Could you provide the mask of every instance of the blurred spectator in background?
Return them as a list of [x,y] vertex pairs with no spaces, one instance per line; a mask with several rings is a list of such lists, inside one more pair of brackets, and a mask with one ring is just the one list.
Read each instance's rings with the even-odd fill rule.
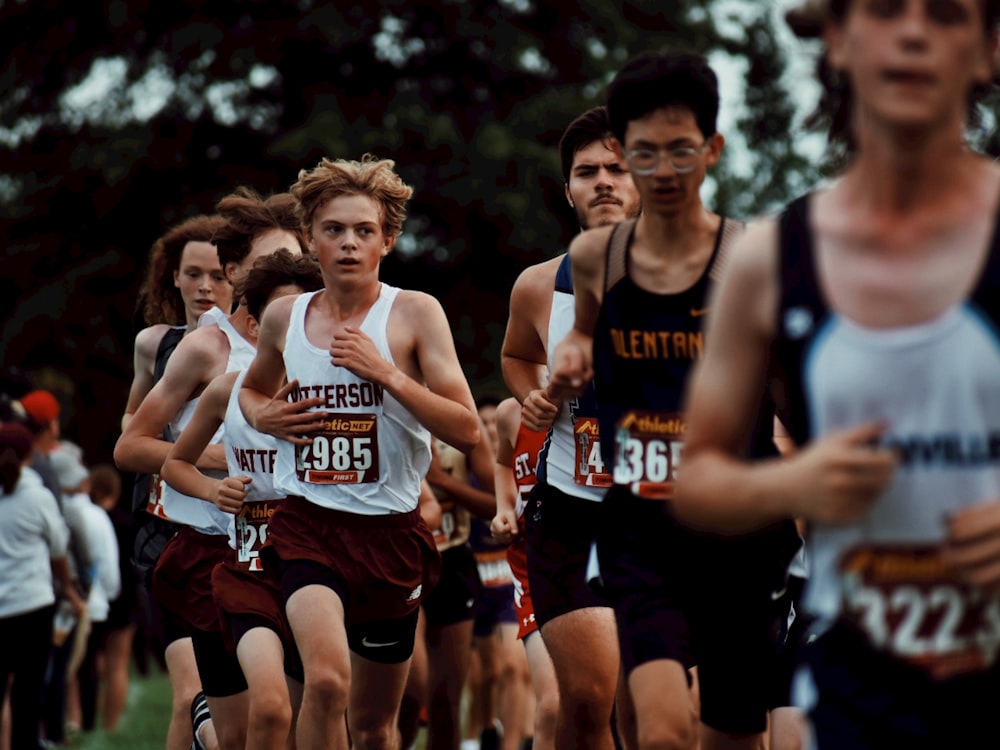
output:
[[104,698],[102,708],[102,726],[107,732],[116,729],[126,702],[129,678],[129,662],[137,621],[138,579],[130,560],[131,514],[127,506],[121,503],[122,479],[117,469],[110,464],[97,464],[90,471],[90,495],[94,503],[106,512],[111,521],[118,545],[118,565],[121,582],[120,593],[110,601],[103,642],[99,647],[98,654],[103,654]]
[[35,441],[31,432],[23,425],[8,421],[0,425],[0,642],[6,645],[0,649],[0,699],[5,699],[10,685],[11,713],[11,747],[17,750],[34,750],[40,747],[38,732],[41,709],[39,701],[51,644],[56,597],[53,579],[58,580],[60,594],[77,617],[84,612],[85,604],[72,585],[66,553],[69,533],[52,493],[45,488],[38,474],[29,468]]
[[71,537],[75,528],[82,529],[80,541],[90,561],[90,568],[83,578],[89,582],[86,614],[77,627],[67,670],[66,724],[72,730],[91,730],[95,728],[99,687],[97,654],[104,642],[110,600],[120,593],[119,551],[114,527],[107,513],[90,500],[90,473],[82,460],[82,450],[65,442],[51,454],[51,460],[64,495],[64,514],[70,524]]

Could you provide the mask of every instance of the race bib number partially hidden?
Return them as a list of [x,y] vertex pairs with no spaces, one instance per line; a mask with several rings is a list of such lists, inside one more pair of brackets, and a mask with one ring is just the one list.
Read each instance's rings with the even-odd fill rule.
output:
[[479,576],[484,587],[491,588],[501,587],[513,584],[511,569],[508,561],[506,548],[480,552],[475,553]]
[[154,473],[150,475],[150,486],[146,509],[147,512],[163,520],[169,520],[163,504],[163,496],[164,482],[159,475]]
[[245,503],[236,518],[236,558],[238,563],[249,564],[249,571],[261,571],[262,567],[259,555],[261,549],[267,538],[268,525],[271,517],[281,501],[277,500],[263,502]]
[[575,464],[574,479],[576,484],[591,487],[609,487],[612,483],[612,477],[606,470],[601,454],[598,421],[596,417],[588,417],[576,416],[574,424],[575,446]]
[[935,546],[860,547],[845,553],[841,561],[844,616],[865,634],[872,645],[924,670],[937,680],[989,668],[994,662],[1000,642],[1000,599],[982,590],[956,582],[943,561],[940,548]]
[[316,484],[357,484],[377,482],[379,478],[379,462],[377,432],[377,418],[375,414],[339,414],[326,414],[323,429],[314,435],[311,444],[296,447],[296,473],[301,481]]
[[616,427],[615,444],[614,484],[628,487],[634,495],[649,499],[669,499],[673,494],[682,447],[682,439],[685,427],[682,415],[675,413],[632,411],[623,416]]

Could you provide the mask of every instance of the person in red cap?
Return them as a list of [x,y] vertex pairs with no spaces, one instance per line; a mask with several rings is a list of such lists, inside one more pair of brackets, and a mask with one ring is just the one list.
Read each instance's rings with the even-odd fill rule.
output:
[[55,396],[47,390],[32,390],[18,400],[29,418],[27,426],[35,436],[34,453],[32,467],[42,478],[44,485],[52,492],[61,508],[62,504],[61,488],[47,456],[58,446],[60,435],[60,405]]

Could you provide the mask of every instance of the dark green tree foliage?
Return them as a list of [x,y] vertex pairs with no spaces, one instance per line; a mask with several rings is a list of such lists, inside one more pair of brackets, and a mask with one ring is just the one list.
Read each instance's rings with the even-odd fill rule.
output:
[[[501,393],[498,361],[510,287],[521,268],[562,251],[577,228],[565,202],[555,146],[562,129],[579,112],[602,101],[605,85],[619,65],[637,51],[674,45],[744,59],[746,106],[738,122],[747,151],[727,156],[717,173],[716,207],[742,217],[773,207],[807,186],[816,171],[791,149],[794,106],[781,82],[785,64],[768,4],[696,0],[556,3],[533,0],[384,0],[374,3],[191,0],[187,2],[0,0],[0,48],[7,53],[0,69],[0,218],[4,243],[0,293],[0,364],[60,370],[73,380],[71,432],[97,460],[110,454],[130,379],[133,336],[140,326],[136,299],[150,245],[167,226],[191,214],[211,211],[218,199],[241,183],[265,193],[286,189],[301,168],[314,166],[322,156],[356,158],[368,151],[393,159],[415,191],[404,236],[384,267],[387,281],[437,295],[447,310],[473,391]],[[101,79],[115,82],[97,98],[80,97],[80,83]],[[751,163],[737,175],[733,162]]]

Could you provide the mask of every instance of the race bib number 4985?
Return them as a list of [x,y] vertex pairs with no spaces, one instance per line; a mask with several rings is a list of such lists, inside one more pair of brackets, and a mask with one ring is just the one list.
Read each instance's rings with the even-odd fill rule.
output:
[[943,561],[940,547],[924,546],[863,547],[848,551],[841,560],[844,616],[864,633],[873,646],[923,669],[937,680],[989,668],[995,660],[1000,643],[1000,599],[986,591],[957,582]]
[[682,450],[682,439],[685,426],[682,416],[677,413],[633,411],[626,413],[618,422],[615,438],[615,461],[613,478],[616,485],[627,486],[634,495],[650,499],[667,499],[672,497]]
[[296,447],[296,474],[301,481],[317,484],[356,484],[377,482],[379,478],[379,463],[377,431],[377,418],[375,414],[326,414],[323,429],[314,434],[311,444]]

